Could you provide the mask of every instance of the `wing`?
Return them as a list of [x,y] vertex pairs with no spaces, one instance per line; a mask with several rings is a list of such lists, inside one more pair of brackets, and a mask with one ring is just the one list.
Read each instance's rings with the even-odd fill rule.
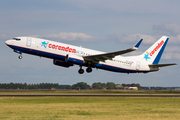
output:
[[89,61],[94,63],[98,63],[100,61],[104,62],[106,60],[113,60],[111,59],[115,57],[115,56],[124,54],[137,50],[141,43],[143,39],[140,40],[140,41],[136,43],[133,47],[125,50],[114,52],[102,54],[93,55],[89,56],[83,56],[83,57],[85,61]]

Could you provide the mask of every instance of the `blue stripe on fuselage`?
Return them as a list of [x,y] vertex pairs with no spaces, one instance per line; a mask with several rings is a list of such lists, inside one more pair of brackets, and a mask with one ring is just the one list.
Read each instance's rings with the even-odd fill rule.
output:
[[126,69],[118,67],[108,65],[102,64],[98,64],[97,63],[96,68],[100,68],[101,69],[115,72],[128,73],[139,73],[144,72],[142,73],[153,72],[151,71],[144,71],[134,70]]

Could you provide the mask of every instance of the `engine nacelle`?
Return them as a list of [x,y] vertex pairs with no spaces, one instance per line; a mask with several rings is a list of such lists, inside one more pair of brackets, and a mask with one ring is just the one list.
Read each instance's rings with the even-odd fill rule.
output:
[[71,66],[73,66],[73,64],[69,63],[59,60],[54,59],[53,62],[54,65],[60,66],[68,68]]

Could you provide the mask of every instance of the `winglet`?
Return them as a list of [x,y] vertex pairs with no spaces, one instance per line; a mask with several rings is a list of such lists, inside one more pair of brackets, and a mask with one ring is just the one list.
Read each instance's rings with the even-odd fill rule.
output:
[[141,40],[137,42],[134,46],[134,48],[138,49],[143,39],[141,39]]

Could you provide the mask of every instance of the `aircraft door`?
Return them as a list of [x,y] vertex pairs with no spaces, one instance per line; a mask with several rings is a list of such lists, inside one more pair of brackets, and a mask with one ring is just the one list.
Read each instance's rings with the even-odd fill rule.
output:
[[140,63],[141,62],[137,61],[136,68],[136,70],[139,70],[140,68]]
[[31,45],[32,39],[31,38],[27,38],[27,41],[26,46],[30,47]]

